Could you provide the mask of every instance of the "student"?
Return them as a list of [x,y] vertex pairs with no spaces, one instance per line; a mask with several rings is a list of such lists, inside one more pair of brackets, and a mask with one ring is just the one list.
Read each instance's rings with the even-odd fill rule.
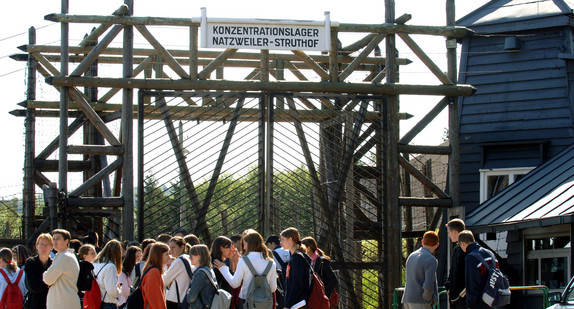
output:
[[465,261],[466,253],[461,248],[458,242],[459,238],[459,233],[465,230],[465,224],[463,220],[459,219],[453,219],[446,224],[449,239],[455,245],[452,251],[450,267],[448,279],[445,286],[448,291],[449,297],[451,304],[451,308],[456,309],[466,309],[466,299],[463,292],[465,289]]
[[[25,281],[25,277],[24,270],[18,268],[16,261],[13,259],[11,250],[7,248],[2,248],[0,251],[0,299],[4,294],[9,283],[14,283],[18,280],[18,285],[23,298],[27,291]],[[7,281],[5,277],[7,277]]]
[[185,242],[191,246],[193,246],[199,244],[200,244],[199,238],[195,235],[193,234],[189,234],[185,236],[184,237]]
[[119,295],[121,292],[121,286],[118,282],[118,275],[121,274],[122,268],[122,254],[121,243],[116,240],[109,240],[97,257],[94,264],[94,273],[99,286],[102,299],[101,309],[117,309],[119,301]]
[[275,262],[277,267],[278,283],[278,287],[276,293],[276,300],[278,308],[284,308],[284,298],[285,276],[285,271],[291,255],[289,251],[282,248],[280,244],[280,240],[279,236],[275,235],[271,235],[266,239],[266,244],[271,251]]
[[12,254],[12,258],[15,262],[16,260],[17,265],[20,269],[24,269],[26,260],[30,257],[30,253],[28,249],[25,245],[20,244],[15,246],[11,249]]
[[262,237],[257,231],[250,231],[242,239],[244,256],[239,261],[235,272],[232,276],[228,266],[218,260],[215,261],[215,265],[220,271],[232,288],[237,288],[241,286],[239,297],[241,306],[245,301],[249,287],[254,277],[247,263],[251,263],[257,275],[262,275],[268,269],[267,278],[272,294],[277,288],[277,282],[276,265],[271,257]]
[[141,260],[142,254],[142,249],[136,246],[131,246],[127,248],[125,256],[122,263],[122,272],[118,277],[118,281],[121,286],[121,292],[118,299],[118,305],[121,306],[126,302],[128,297],[135,282],[132,280],[132,276],[135,272],[134,270],[137,263]]
[[80,269],[79,276],[78,285],[79,295],[82,305],[83,303],[83,296],[85,291],[91,290],[92,286],[93,275],[93,271],[94,267],[92,263],[94,262],[97,256],[96,251],[94,246],[90,244],[86,244],[81,246],[78,250],[78,256]]
[[[222,261],[224,263],[229,266],[229,260],[235,250],[230,239],[224,236],[219,236],[212,242],[211,246],[210,255],[212,264],[214,265],[216,260]],[[218,268],[214,267],[213,270],[215,274],[217,283],[219,288],[224,290],[232,294],[233,288],[229,284]],[[233,269],[229,269],[232,273],[236,270]]]
[[143,278],[140,285],[140,288],[142,292],[144,303],[144,308],[151,309],[166,309],[166,300],[164,282],[163,284],[162,275],[169,259],[169,248],[167,244],[158,242],[151,245],[149,249],[149,255],[145,263],[142,273]]
[[191,278],[187,272],[184,262],[192,272],[194,269],[191,264],[188,253],[190,248],[182,237],[176,236],[171,239],[168,243],[170,255],[174,260],[163,276],[164,285],[167,287],[166,298],[168,309],[178,309],[179,305],[184,299],[191,280]]
[[54,248],[57,252],[50,266],[43,275],[43,280],[49,287],[47,298],[47,309],[58,309],[63,308],[78,309],[81,307],[77,287],[77,282],[79,274],[79,264],[77,258],[74,253],[69,250],[69,243],[71,236],[67,230],[61,229],[57,229],[52,232]]
[[53,247],[52,235],[45,233],[38,235],[35,246],[36,246],[37,255],[29,258],[28,259],[25,264],[25,283],[29,292],[28,301],[28,308],[46,309],[46,302],[48,291],[48,285],[45,284],[42,279],[43,273],[52,265],[52,260],[50,257],[50,253]]
[[154,243],[156,243],[155,239],[149,238],[148,239],[144,239],[141,246],[142,250],[142,257],[140,261],[136,265],[135,271],[132,275],[132,282],[136,283],[136,282],[141,276],[145,263],[146,262],[149,255],[149,251]]
[[422,243],[422,247],[409,255],[406,262],[406,280],[405,289],[402,300],[405,309],[430,309],[438,303],[438,288],[436,270],[439,263],[433,255],[439,245],[439,239],[437,234],[433,231],[428,231],[423,236]]
[[191,247],[190,252],[191,264],[196,267],[196,271],[194,273],[187,296],[187,299],[190,309],[199,309],[208,308],[212,302],[216,292],[216,287],[211,282],[216,280],[212,267],[209,251],[206,245],[196,245]]
[[493,254],[490,250],[483,248],[477,243],[476,243],[472,232],[468,230],[465,230],[461,232],[460,231],[458,240],[462,250],[466,253],[465,262],[465,277],[466,299],[467,308],[474,309],[483,309],[490,308],[482,299],[485,285],[488,279],[489,272],[487,267],[480,262],[477,258],[470,254],[474,252],[482,256],[486,263],[490,264],[490,266],[498,268],[498,262],[496,259],[492,259]]
[[299,231],[296,229],[291,227],[281,232],[281,244],[284,249],[289,250],[291,254],[291,258],[287,266],[285,274],[286,278],[285,287],[285,308],[291,308],[297,305],[297,306],[306,305],[306,300],[310,293],[310,266],[311,260],[309,256],[304,253],[301,247],[301,243]]
[[331,295],[336,288],[338,284],[337,278],[331,266],[330,261],[330,257],[326,255],[319,247],[318,249],[317,243],[313,237],[307,237],[301,240],[302,244],[305,248],[307,255],[309,255],[312,261],[311,265],[316,273],[324,284],[325,294],[328,298],[331,298]]

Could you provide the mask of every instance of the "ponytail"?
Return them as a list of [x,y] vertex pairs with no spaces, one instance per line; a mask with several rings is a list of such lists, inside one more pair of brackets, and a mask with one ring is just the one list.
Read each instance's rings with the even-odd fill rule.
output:
[[7,269],[9,273],[15,273],[17,269],[17,265],[16,261],[13,261],[12,256],[12,252],[10,249],[6,248],[2,248],[0,251],[0,258],[3,262],[7,263],[6,268]]

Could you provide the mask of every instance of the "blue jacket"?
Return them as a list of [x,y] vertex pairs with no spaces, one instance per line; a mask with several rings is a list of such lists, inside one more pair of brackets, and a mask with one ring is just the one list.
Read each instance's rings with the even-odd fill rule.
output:
[[[485,265],[484,265],[475,257],[470,254],[475,252],[481,255],[491,267],[493,262],[488,250],[475,243],[470,244],[466,249],[465,268],[465,276],[466,298],[467,306],[472,309],[491,308],[482,301],[482,296],[484,292],[484,288],[487,281],[489,272]],[[495,266],[498,268],[498,261],[494,259]]]
[[215,295],[216,291],[215,287],[208,278],[206,273],[199,269],[205,269],[210,275],[215,282],[216,278],[212,269],[206,266],[201,266],[195,270],[188,292],[187,296],[187,300],[189,304],[189,309],[202,309],[210,306]]
[[405,291],[402,299],[402,303],[424,304],[435,305],[438,301],[438,295],[437,272],[438,261],[428,249],[422,247],[409,255],[406,262],[406,278]]
[[308,255],[301,253],[296,253],[292,255],[287,267],[285,274],[286,278],[285,287],[285,302],[284,306],[290,308],[294,305],[303,300],[307,301],[310,293],[310,266],[311,260]]

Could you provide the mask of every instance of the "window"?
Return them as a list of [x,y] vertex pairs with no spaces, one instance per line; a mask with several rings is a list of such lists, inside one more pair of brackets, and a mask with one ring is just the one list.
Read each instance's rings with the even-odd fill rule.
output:
[[570,237],[568,233],[560,232],[565,228],[559,226],[548,229],[536,229],[536,233],[526,233],[524,247],[526,254],[526,261],[524,269],[525,275],[525,285],[544,285],[552,289],[563,289],[568,284],[570,277],[570,263],[571,259],[570,254]]
[[535,168],[533,167],[526,167],[522,168],[494,169],[480,169],[480,203],[482,203],[494,196],[513,183],[517,181],[529,172]]

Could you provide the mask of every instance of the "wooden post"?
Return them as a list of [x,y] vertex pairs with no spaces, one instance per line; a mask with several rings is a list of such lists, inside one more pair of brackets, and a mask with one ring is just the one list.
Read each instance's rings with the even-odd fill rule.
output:
[[[273,169],[274,134],[274,112],[273,99],[268,92],[263,92],[264,103],[266,110],[266,150],[265,169],[266,173],[265,178],[265,200],[263,210],[263,231],[264,235],[272,235],[273,227],[271,212],[271,208],[273,203],[273,176],[274,178]],[[269,80],[269,50],[261,50],[261,70],[260,77],[261,81],[268,82]]]
[[[24,169],[23,207],[23,235],[26,239],[31,236],[34,230],[35,202],[35,170],[34,166],[35,150],[35,126],[36,114],[34,109],[27,108],[25,122],[25,146]],[[36,96],[36,71],[37,61],[29,54],[27,66],[27,100],[35,100]],[[36,42],[36,32],[34,26],[29,29],[29,44],[34,45]]]
[[[412,196],[411,183],[411,179],[410,175],[407,170],[403,169],[403,183],[402,181],[403,189],[403,196],[409,197]],[[411,207],[405,207],[403,213],[404,213],[405,231],[409,232],[413,231],[413,212]],[[413,252],[414,246],[414,242],[412,238],[406,238],[406,252],[408,256]],[[402,153],[405,160],[409,161],[409,153]]]
[[[133,212],[134,208],[133,181],[133,89],[123,89],[122,105],[123,103],[121,124],[122,136],[122,142],[124,149],[122,171],[122,178],[121,193],[124,200],[124,205],[122,209],[122,214],[121,235],[124,240],[134,240],[134,216]],[[133,75],[133,26],[125,26],[124,30],[123,55],[123,78],[131,78]],[[134,0],[125,0],[124,2],[129,8],[127,15],[131,16],[134,12]]]
[[[398,95],[389,95],[387,105],[387,127],[385,144],[386,156],[386,171],[385,175],[387,183],[387,188],[385,202],[385,207],[387,208],[386,229],[384,245],[387,249],[385,253],[387,258],[385,262],[387,272],[384,297],[386,305],[391,309],[392,299],[394,289],[402,285],[402,274],[400,265],[402,264],[402,247],[401,226],[402,218],[398,198],[400,194],[397,183],[400,183],[400,172],[398,160],[399,156],[398,150],[399,130],[398,113],[399,115],[399,100]],[[397,71],[396,64],[396,47],[394,34],[389,34],[386,38],[386,56],[387,62],[386,66],[387,72],[386,78],[388,84],[395,84]],[[395,4],[394,0],[385,0],[385,22],[391,24],[395,22]]]
[[[60,93],[60,124],[59,131],[60,129],[59,149],[58,180],[59,190],[67,194],[67,175],[68,171],[67,162],[67,154],[65,150],[67,145],[68,135],[68,88],[62,85]],[[69,25],[65,22],[61,22],[61,39],[60,54],[61,60],[60,75],[64,78],[68,75],[69,43]],[[62,14],[67,14],[69,5],[68,0],[61,0],[61,8]]]
[[[454,208],[459,206],[460,182],[459,176],[460,164],[459,133],[458,104],[457,97],[449,97],[449,144],[452,150],[451,154],[449,157],[449,192],[452,199]],[[447,38],[447,61],[448,71],[447,73],[450,80],[456,83],[457,79],[457,54],[456,50],[457,46],[456,39],[452,38]],[[446,4],[447,18],[447,26],[455,26],[455,0],[447,0]]]

